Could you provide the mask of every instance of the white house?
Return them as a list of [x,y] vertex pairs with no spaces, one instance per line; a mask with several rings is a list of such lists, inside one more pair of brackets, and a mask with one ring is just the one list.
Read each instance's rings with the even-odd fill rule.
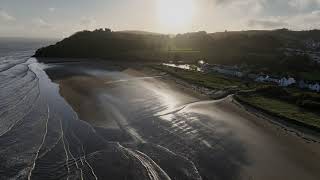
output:
[[310,90],[320,92],[320,84],[318,83],[314,84],[309,84],[309,87],[308,87]]
[[318,83],[306,83],[305,81],[301,80],[299,82],[299,86],[300,88],[304,88],[308,89],[312,91],[320,92],[320,84]]
[[268,75],[264,76],[260,76],[255,79],[256,82],[268,82],[277,83],[278,84],[280,80],[276,77],[272,77]]
[[290,77],[288,78],[285,77],[279,80],[279,85],[283,87],[286,87],[296,83],[296,80],[295,79]]
[[270,77],[265,81],[269,82],[278,83],[278,85],[280,80],[276,77],[272,77],[268,76]]
[[269,76],[268,75],[266,76],[259,76],[254,80],[257,82],[265,82],[266,80]]

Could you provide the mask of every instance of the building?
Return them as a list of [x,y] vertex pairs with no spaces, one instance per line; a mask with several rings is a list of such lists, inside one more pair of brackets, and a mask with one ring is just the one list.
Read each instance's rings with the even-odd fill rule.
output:
[[258,76],[255,80],[257,82],[268,82],[275,83],[279,84],[280,81],[279,78],[275,77],[276,76],[263,75],[262,76]]
[[273,76],[269,76],[266,80],[268,82],[275,83],[279,84],[280,80],[278,77]]
[[288,77],[284,77],[280,79],[279,82],[279,86],[285,87],[289,86],[293,84],[296,84],[296,80],[295,79],[291,77],[287,78]]
[[267,77],[268,78],[267,74],[266,76],[259,76],[254,80],[257,82],[266,82]]
[[312,91],[320,92],[320,83],[318,82],[305,82],[304,80],[300,80],[299,83],[299,88],[306,89],[308,89]]
[[320,84],[318,83],[314,83],[316,84],[309,84],[308,88],[313,91],[320,92]]

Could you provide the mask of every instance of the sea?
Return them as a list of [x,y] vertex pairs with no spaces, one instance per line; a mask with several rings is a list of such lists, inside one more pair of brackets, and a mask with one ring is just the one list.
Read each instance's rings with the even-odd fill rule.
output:
[[[161,179],[169,179],[167,175],[150,159],[139,153],[123,146],[118,143],[107,141],[96,132],[95,128],[86,122],[79,119],[77,114],[59,93],[59,85],[52,82],[45,71],[46,65],[39,63],[37,59],[32,56],[38,48],[55,43],[51,40],[11,38],[1,38],[0,41],[0,180],[13,179],[37,179],[41,180],[66,179],[70,180],[87,179]],[[150,174],[145,173],[147,169]],[[140,163],[136,162],[138,158]]]
[[36,58],[31,57],[38,48],[55,43],[55,40],[14,38],[1,38],[0,41],[0,179],[98,179],[92,164],[95,157],[85,157],[89,154],[105,148],[109,145],[103,142],[95,133],[94,129],[88,124],[78,119],[77,115],[60,95],[58,85],[52,82],[46,74],[44,70],[44,65],[38,62]]

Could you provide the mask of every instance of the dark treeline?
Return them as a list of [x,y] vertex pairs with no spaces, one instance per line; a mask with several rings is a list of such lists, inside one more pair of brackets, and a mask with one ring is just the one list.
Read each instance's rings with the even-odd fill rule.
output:
[[[298,49],[304,51],[320,51],[320,30],[302,31],[290,31],[286,29],[282,29],[269,31],[236,31],[212,33],[207,33],[204,31],[183,34],[179,34],[173,37],[172,36],[153,33],[129,31],[117,32],[113,32],[109,29],[99,29],[94,31],[84,31],[78,32],[56,44],[38,50],[34,56],[39,57],[85,58],[99,58],[113,60],[173,61],[196,62],[202,58],[208,62],[229,65],[236,65],[255,66],[260,71],[263,69],[276,71],[307,70],[315,69],[318,65],[310,60],[309,56],[305,54],[284,55],[287,49]],[[313,44],[318,41],[319,46],[309,47],[308,44]]]
[[146,50],[153,51],[151,50],[159,49],[165,47],[169,37],[164,35],[151,35],[153,34],[146,35],[129,33],[121,32],[113,32],[109,29],[100,29],[93,31],[84,31],[78,32],[67,38],[55,44],[38,50],[35,55],[37,57],[59,57],[82,58],[110,58],[118,56],[119,54],[131,51]]

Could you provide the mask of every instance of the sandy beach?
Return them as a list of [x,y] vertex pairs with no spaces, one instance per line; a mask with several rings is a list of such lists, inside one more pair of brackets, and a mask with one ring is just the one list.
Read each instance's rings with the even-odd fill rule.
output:
[[[318,163],[320,159],[320,145],[318,141],[311,141],[272,122],[252,111],[248,112],[246,108],[236,102],[231,96],[218,100],[211,100],[204,95],[198,94],[194,91],[182,86],[165,74],[141,67],[119,67],[109,70],[106,66],[83,68],[83,64],[75,65],[67,64],[48,68],[47,72],[53,81],[59,85],[60,93],[77,113],[82,120],[87,122],[99,130],[101,136],[116,136],[105,138],[122,143],[134,142],[134,144],[149,143],[155,144],[165,148],[193,162],[196,166],[203,179],[316,179],[320,178]],[[161,163],[160,158],[146,153],[157,163]],[[62,77],[54,77],[61,71],[67,73]]]

